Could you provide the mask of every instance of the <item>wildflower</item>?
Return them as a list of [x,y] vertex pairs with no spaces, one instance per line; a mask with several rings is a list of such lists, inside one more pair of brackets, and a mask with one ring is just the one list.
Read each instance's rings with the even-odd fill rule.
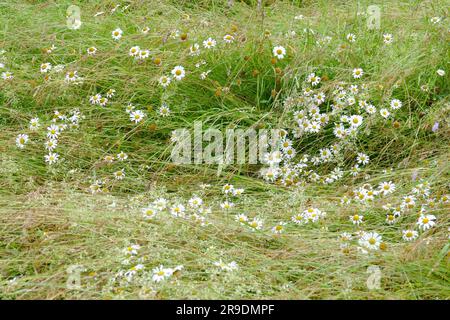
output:
[[159,114],[164,117],[169,116],[169,115],[171,112],[170,108],[165,103],[160,107],[159,112]]
[[402,233],[402,238],[406,241],[411,241],[415,240],[418,236],[418,232],[414,230],[403,230]]
[[119,161],[123,161],[127,159],[128,157],[128,155],[122,151],[118,154],[117,153],[117,158]]
[[356,79],[358,79],[362,77],[364,73],[363,71],[364,70],[360,68],[357,68],[353,69],[353,77]]
[[122,36],[123,32],[120,28],[116,28],[116,29],[112,31],[112,38],[115,40],[119,40]]
[[177,204],[173,206],[172,206],[170,210],[170,213],[175,217],[184,217],[185,207],[181,204]]
[[109,89],[106,94],[106,95],[108,98],[112,98],[115,94],[116,90],[114,89]]
[[366,154],[362,153],[358,153],[357,158],[357,162],[360,164],[365,165],[369,163],[369,158]]
[[89,47],[87,50],[88,55],[95,55],[97,51],[97,48],[93,47]]
[[185,77],[185,71],[183,67],[181,66],[176,66],[171,72],[174,77],[176,80],[180,80]]
[[52,68],[52,67],[51,63],[42,63],[40,67],[40,71],[41,73],[45,73],[49,72]]
[[139,248],[140,250],[140,245],[135,244],[131,244],[123,250],[124,254],[129,255],[137,255]]
[[190,207],[191,206],[193,208],[197,208],[201,206],[203,202],[204,201],[200,198],[198,197],[195,197],[191,198],[188,202]]
[[392,34],[383,34],[383,42],[386,44],[391,44],[393,40],[393,38]]
[[130,120],[135,123],[142,121],[145,115],[141,110],[137,110],[130,113]]
[[222,191],[224,194],[228,194],[233,192],[234,188],[234,186],[230,184],[226,184],[222,187]]
[[138,55],[140,51],[140,47],[138,46],[134,46],[129,49],[129,53],[128,54],[133,57],[139,56]]
[[171,80],[171,78],[166,76],[161,76],[159,79],[159,84],[164,88],[165,88],[170,84]]
[[76,81],[79,77],[77,74],[77,71],[69,71],[71,72],[67,72],[65,77],[65,81],[68,82],[72,82]]
[[37,118],[33,118],[30,120],[30,124],[29,126],[30,130],[34,131],[38,129],[40,125],[39,122],[39,118],[35,117]]
[[446,75],[444,74],[446,74],[444,70],[440,69],[439,69],[436,71],[438,75],[442,77]]
[[210,49],[216,46],[216,40],[215,40],[211,38],[206,39],[208,40],[203,41],[203,45],[206,49]]
[[314,73],[310,73],[312,74],[309,74],[306,80],[309,84],[310,82],[312,86],[315,86],[319,84],[321,80],[321,78]]
[[286,53],[286,49],[284,47],[280,46],[275,46],[273,49],[273,54],[276,58],[281,59],[283,59]]
[[402,102],[401,101],[397,99],[393,99],[392,101],[391,99],[390,105],[393,110],[395,110],[401,108],[402,104]]
[[147,50],[140,50],[138,54],[138,58],[141,60],[145,60],[146,59],[150,56],[150,51],[146,49]]
[[60,129],[57,125],[53,124],[51,126],[47,128],[47,137],[49,138],[56,139],[58,136],[60,132]]
[[18,148],[23,149],[28,141],[28,139],[29,139],[27,134],[19,134],[16,139],[16,144]]
[[384,118],[388,118],[390,116],[390,112],[387,109],[383,108],[381,109],[380,110],[380,115]]
[[153,205],[159,210],[163,210],[167,207],[167,203],[168,203],[166,199],[164,198],[159,198],[153,202]]
[[161,266],[155,268],[152,270],[153,272],[152,280],[155,282],[160,282],[171,276],[173,274],[173,270],[168,268],[164,268],[164,266],[163,265],[159,265]]
[[57,144],[57,140],[55,139],[50,138],[50,139],[45,142],[44,144],[46,149],[50,151],[54,150],[56,148]]
[[121,169],[121,170],[114,172],[114,176],[116,180],[124,180],[122,179],[126,176],[125,175],[124,169]]
[[435,226],[436,222],[435,223],[436,217],[433,215],[424,215],[422,214],[418,219],[417,224],[421,230],[422,229],[424,231],[429,229]]
[[286,225],[286,222],[279,222],[278,224],[271,229],[273,233],[277,234],[281,234],[284,230],[284,226]]
[[383,194],[383,195],[387,195],[395,191],[395,184],[394,184],[390,181],[388,182],[381,182],[379,185],[380,192],[384,193]]
[[380,247],[381,242],[382,238],[378,233],[374,232],[366,232],[368,233],[364,233],[364,235],[358,241],[361,246],[372,250],[378,250]]
[[8,71],[4,72],[3,71],[1,75],[2,79],[7,80],[9,80],[13,79],[13,73]]
[[148,206],[150,207],[146,207],[141,210],[142,214],[145,219],[151,219],[155,217],[158,212],[157,209],[152,206]]
[[226,43],[232,43],[234,41],[234,37],[232,35],[228,34],[223,37],[225,38],[223,38]]
[[356,36],[352,33],[348,33],[350,34],[347,34],[346,38],[348,41],[352,43],[356,41]]
[[198,48],[200,48],[198,44],[196,42],[195,44],[191,46],[189,50],[189,54],[192,56],[196,56],[200,54],[200,49]]
[[239,214],[235,215],[235,220],[240,223],[243,224],[244,224],[248,221],[248,217],[246,215],[242,214]]
[[355,127],[359,127],[362,123],[363,117],[359,115],[352,115],[349,120],[351,126],[357,128]]
[[359,225],[363,220],[363,216],[361,215],[356,214],[354,215],[349,217],[350,221],[355,225]]
[[262,229],[263,223],[264,222],[260,219],[255,217],[252,221],[248,222],[248,226],[253,230],[258,230]]
[[50,165],[51,165],[57,162],[59,158],[59,155],[56,153],[48,152],[50,153],[43,158],[45,158],[45,162],[49,164]]
[[224,201],[224,202],[220,204],[220,207],[225,210],[227,210],[231,209],[234,205],[235,204],[229,201]]

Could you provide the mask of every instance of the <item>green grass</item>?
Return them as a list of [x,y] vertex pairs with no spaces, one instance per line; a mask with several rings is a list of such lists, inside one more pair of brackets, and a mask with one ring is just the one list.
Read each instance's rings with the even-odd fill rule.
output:
[[[82,2],[23,1],[0,3],[0,49],[6,50],[1,61],[15,75],[11,81],[0,80],[0,298],[7,299],[179,299],[448,299],[449,204],[438,200],[449,193],[450,168],[448,10],[445,1],[372,1],[348,2],[310,1],[265,1],[263,8],[257,8],[257,1],[235,1],[231,8],[223,1],[129,1],[125,11],[122,6],[111,15],[112,1]],[[354,165],[357,152],[365,152],[372,159],[355,178],[349,175],[330,185],[303,179],[297,187],[265,182],[258,174],[261,165],[229,165],[218,171],[217,165],[173,165],[170,158],[172,129],[193,128],[194,121],[203,121],[203,128],[293,128],[292,111],[283,104],[287,98],[301,95],[305,77],[313,71],[323,78],[320,88],[329,97],[338,83],[368,84],[367,100],[379,108],[388,107],[390,99],[400,99],[404,105],[388,120],[366,116],[359,135],[345,143],[337,164],[347,172]],[[415,227],[422,199],[394,225],[386,224],[383,204],[399,204],[419,182],[428,181],[437,205],[426,210],[437,217],[437,225],[409,243],[402,240],[402,230]],[[183,204],[195,193],[211,208],[206,227],[162,213],[154,220],[143,220],[140,209],[160,196]],[[65,114],[78,107],[83,116],[78,127],[62,132],[56,149],[62,160],[52,166],[44,164],[46,128],[57,110]],[[375,188],[381,181],[393,181],[398,189],[387,197],[379,197],[367,204],[340,205],[340,198],[368,182]],[[360,229],[381,234],[386,248],[365,255],[358,252],[355,239],[342,251],[339,236],[343,231],[353,233]],[[331,123],[319,133],[293,140],[297,153],[313,155],[336,142]],[[123,249],[133,242],[141,246],[138,256],[145,268],[131,283],[112,280],[123,269]],[[280,221],[287,221],[311,205],[328,213],[319,223],[298,226],[288,222],[285,233],[276,236],[269,230]],[[220,190],[226,182],[246,190],[229,213],[218,206],[225,199]],[[381,7],[381,29],[368,30],[362,13],[371,3]],[[180,64],[188,71],[186,77],[163,90],[157,80]],[[169,280],[158,283],[151,281],[151,270],[161,264],[167,267],[185,266]],[[138,64],[127,52],[134,45],[150,49],[152,58],[162,58],[162,66],[156,66],[150,59]],[[264,219],[264,229],[254,232],[234,221],[234,215],[240,213]],[[66,27],[66,8],[73,3],[81,8],[82,27],[77,31]],[[217,48],[209,51],[202,47],[200,57],[189,57],[189,47],[210,37],[217,39]],[[107,107],[91,106],[88,98],[96,93],[105,94],[111,87],[117,91]],[[67,288],[68,267],[82,264],[81,288]],[[46,62],[66,65],[63,72],[46,81],[38,68]],[[370,290],[366,284],[370,267],[379,266],[381,273],[380,289]],[[147,114],[141,123],[133,124],[124,110],[130,102]],[[64,73],[75,70],[85,79],[81,85],[65,85]],[[237,262],[239,268],[232,272],[218,272],[214,261]],[[104,193],[91,195],[88,187],[98,178],[107,181]],[[288,50],[286,58],[272,62],[272,47],[280,44]],[[126,162],[104,163],[103,158],[124,151],[130,156]],[[348,216],[361,212],[366,220],[361,228],[352,225]],[[14,145],[19,133],[28,133],[30,140],[23,150]],[[325,178],[337,163],[326,163],[315,170]],[[30,118],[40,117],[41,129],[33,133],[28,127]],[[157,111],[163,102],[173,111],[169,117],[160,117]],[[119,26],[125,33],[119,41],[111,39],[111,32]],[[360,67],[366,72],[362,79],[352,79],[352,69]],[[167,36],[176,29],[188,35],[185,41]],[[392,33],[395,41],[389,46],[382,44],[383,33]],[[124,168],[127,176],[121,181],[114,181],[113,172]],[[333,37],[330,43],[321,47],[315,42],[325,36]],[[235,42],[225,45],[222,39],[225,34],[234,34]],[[344,37],[349,33],[357,34],[357,41],[350,45]],[[85,50],[92,45],[98,49],[96,56],[88,57]],[[51,55],[42,51],[53,44],[57,47]],[[212,70],[205,80],[200,80],[200,72]],[[430,17],[442,17],[440,24],[430,23]],[[146,25],[152,29],[145,36],[140,30]],[[320,110],[331,112],[330,100]],[[212,184],[206,191],[199,187],[200,183]],[[445,76],[436,75],[439,68],[447,71]],[[439,130],[432,132],[434,122],[439,121]],[[196,69],[196,65],[202,59],[208,63]],[[358,112],[355,106],[349,108],[350,115]],[[303,20],[293,19],[298,14],[305,15]],[[295,30],[296,36],[285,36]]]

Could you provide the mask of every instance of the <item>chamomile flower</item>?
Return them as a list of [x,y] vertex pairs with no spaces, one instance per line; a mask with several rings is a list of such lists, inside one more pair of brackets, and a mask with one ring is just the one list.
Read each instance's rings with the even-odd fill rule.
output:
[[223,37],[225,38],[223,38],[226,43],[232,43],[234,41],[234,37],[232,35],[228,34]]
[[201,206],[203,202],[203,200],[201,198],[197,197],[192,197],[188,202],[189,206],[193,208],[197,208]]
[[159,210],[163,210],[167,208],[168,202],[165,198],[159,198],[153,202],[153,205]]
[[155,282],[160,282],[171,276],[173,274],[173,270],[172,269],[164,268],[163,264],[162,266],[161,264],[160,266],[153,269],[152,272],[153,272],[152,279]]
[[411,241],[415,240],[418,236],[419,235],[417,231],[413,230],[403,230],[402,232],[402,236],[403,240],[407,241]]
[[136,244],[130,244],[130,245],[126,247],[123,251],[124,254],[129,256],[133,256],[137,255],[139,248],[140,250],[140,245]]
[[112,37],[114,40],[118,40],[122,37],[123,33],[123,32],[120,28],[116,28],[116,29],[112,31]]
[[255,217],[252,221],[249,221],[247,225],[254,231],[255,230],[261,230],[263,226],[263,221],[260,219]]
[[381,245],[382,238],[378,233],[374,232],[366,232],[368,233],[364,233],[362,237],[358,240],[358,242],[361,246],[371,250],[378,250],[380,247],[380,243]]
[[19,134],[16,139],[16,146],[21,149],[23,149],[24,148],[26,143],[28,142],[29,138],[27,134]]
[[50,151],[54,150],[57,146],[57,140],[55,139],[51,139],[51,138],[44,143],[46,149]]
[[130,48],[128,54],[130,55],[128,56],[136,57],[138,56],[140,51],[140,47],[138,46],[134,46]]
[[150,51],[146,49],[144,50],[140,50],[137,57],[139,58],[137,59],[143,60],[147,59],[150,55]]
[[271,231],[276,234],[281,234],[283,231],[284,233],[285,225],[288,223],[284,222],[280,222],[272,228]]
[[7,72],[2,72],[1,77],[3,78],[1,79],[8,80],[14,79],[13,78],[13,73],[9,71],[5,71]]
[[390,181],[388,182],[381,182],[379,185],[380,192],[384,194],[382,195],[387,195],[395,191],[396,187],[395,184]]
[[52,139],[56,139],[60,133],[60,127],[54,124],[47,128],[47,137]]
[[170,84],[171,80],[171,78],[167,76],[161,76],[158,81],[160,85],[164,88],[165,88]]
[[57,162],[59,158],[59,155],[56,153],[48,152],[50,153],[43,158],[45,158],[45,162],[49,164],[50,165],[51,165]]
[[125,178],[125,174],[124,169],[120,169],[122,170],[119,170],[115,172],[114,171],[114,176],[116,180],[123,180]]
[[46,73],[50,71],[52,68],[52,67],[51,63],[47,63],[49,62],[41,64],[40,68],[40,72],[42,73]]
[[137,110],[130,113],[130,120],[136,124],[143,120],[143,119],[145,116],[145,115],[141,110]]
[[35,117],[30,120],[30,122],[29,126],[30,130],[34,131],[38,129],[40,127],[39,118]]
[[244,214],[238,214],[236,215],[235,216],[235,220],[240,223],[244,225],[245,224],[248,222],[248,217]]
[[308,75],[306,81],[312,85],[313,86],[315,86],[319,84],[321,80],[321,78],[314,73],[312,73]]
[[149,206],[142,209],[141,210],[142,214],[145,219],[152,219],[157,215],[158,211],[155,207],[151,206]]
[[114,89],[109,89],[106,94],[106,95],[108,98],[112,98],[115,94],[116,90]]
[[234,203],[233,203],[229,201],[225,201],[221,203],[220,206],[221,208],[225,210],[229,210],[233,208],[234,207]]
[[171,72],[174,77],[176,80],[180,80],[185,77],[185,71],[184,67],[180,66],[176,66]]
[[128,155],[122,151],[116,155],[117,159],[120,161],[126,161],[124,160],[128,159]]
[[402,103],[401,101],[397,99],[392,99],[390,103],[390,107],[394,110],[399,109],[402,107]]
[[77,71],[70,71],[66,73],[65,80],[67,82],[74,82],[79,79],[79,77],[77,73]]
[[428,215],[422,214],[418,219],[417,224],[421,230],[422,229],[424,231],[429,229],[435,226],[436,222],[435,223],[436,217],[433,215],[426,214]]
[[436,72],[438,75],[442,77],[446,75],[444,74],[446,74],[444,70],[440,69],[439,68]]
[[189,54],[192,56],[196,56],[200,54],[200,46],[196,43],[192,45],[189,50]]
[[353,77],[356,79],[358,79],[362,77],[364,73],[363,69],[359,68],[355,68],[354,70],[353,68]]
[[361,125],[363,121],[363,117],[359,115],[352,115],[349,120],[350,125],[355,128],[360,126]]
[[358,153],[357,157],[356,161],[357,159],[358,164],[360,164],[364,165],[368,164],[370,159],[368,158],[370,157],[363,153]]
[[389,45],[390,44],[393,42],[393,35],[391,34],[385,33],[387,34],[383,34],[383,41],[384,43]]
[[164,104],[159,108],[159,113],[162,117],[166,117],[170,115],[171,111],[169,107],[168,107],[166,103],[162,103]]
[[363,216],[361,215],[356,214],[352,216],[349,216],[350,221],[355,225],[359,225],[361,224],[363,220]]
[[207,39],[203,41],[203,46],[207,49],[211,49],[215,47],[216,45],[216,40],[215,40],[210,37],[210,38]]
[[185,211],[185,207],[181,204],[174,204],[170,209],[170,213],[175,217],[184,217]]
[[87,54],[92,56],[96,54],[97,50],[97,48],[95,47],[90,47],[86,49],[87,53]]
[[143,28],[142,28],[141,32],[144,34],[147,34],[150,30],[151,29],[147,26]]
[[273,49],[273,55],[278,59],[283,59],[286,54],[286,49],[284,47],[280,46],[275,46]]
[[100,100],[103,97],[99,94],[96,94],[92,96],[89,99],[90,103],[93,104],[98,104]]
[[355,34],[351,33],[349,33],[349,35],[348,33],[346,37],[347,41],[350,41],[348,42],[352,43],[356,41],[356,37]]
[[233,190],[234,190],[234,186],[230,184],[225,184],[222,188],[222,192],[225,194],[232,194]]
[[381,108],[383,109],[379,109],[381,110],[379,111],[381,116],[386,119],[387,118],[390,116],[390,112],[385,108]]

